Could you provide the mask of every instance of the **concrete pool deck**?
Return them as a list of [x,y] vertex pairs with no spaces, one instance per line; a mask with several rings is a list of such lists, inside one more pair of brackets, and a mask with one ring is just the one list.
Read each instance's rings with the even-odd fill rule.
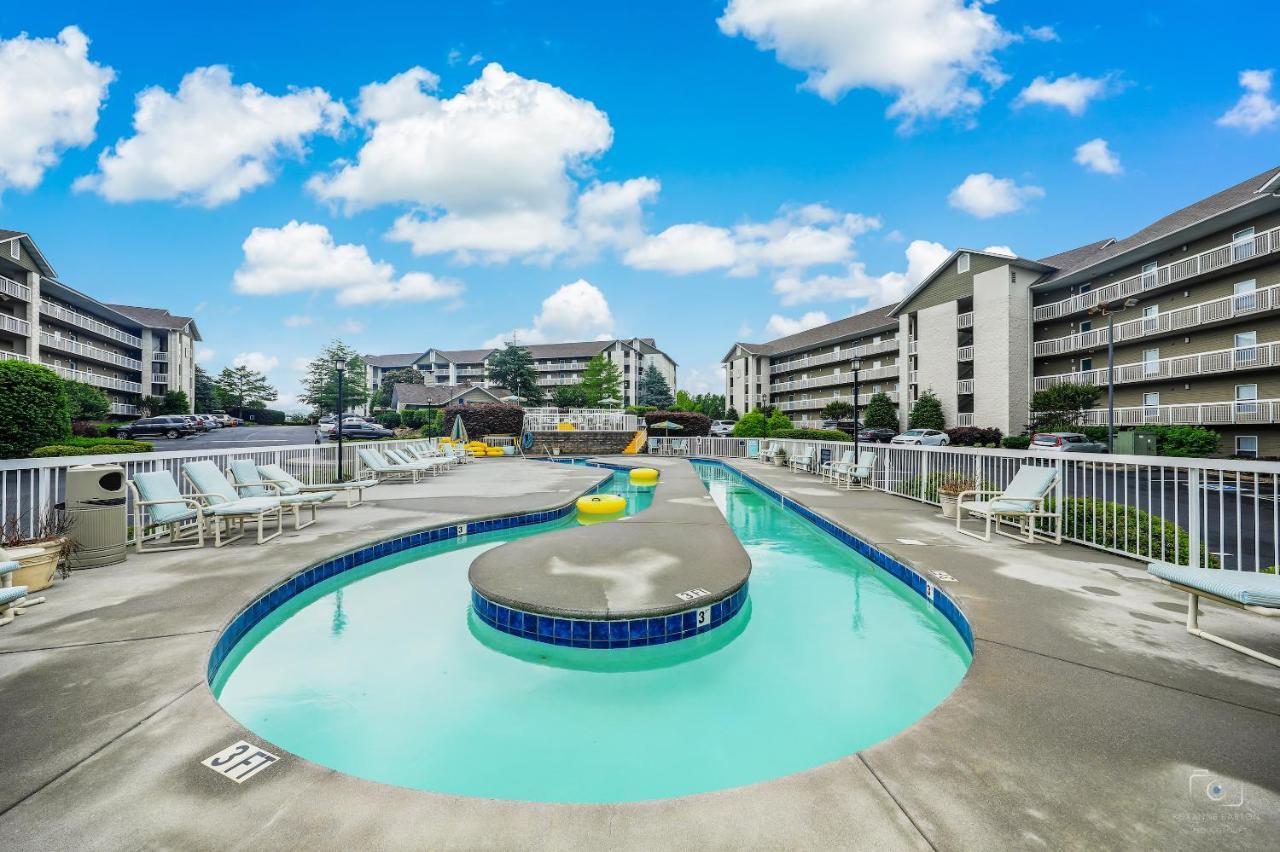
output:
[[[1184,597],[1146,579],[1142,564],[1078,547],[979,542],[959,536],[930,507],[880,493],[835,491],[815,478],[745,461],[735,465],[925,573],[942,570],[956,579],[943,587],[965,607],[976,637],[975,663],[957,690],[925,719],[888,741],[810,771],[752,786],[678,799],[615,805],[561,805],[462,798],[407,790],[356,779],[289,755],[239,726],[213,700],[203,674],[215,633],[262,588],[329,554],[403,531],[482,516],[555,508],[597,484],[604,470],[498,458],[420,484],[378,486],[366,507],[324,510],[319,524],[268,543],[137,557],[122,565],[78,573],[48,592],[48,601],[0,630],[0,719],[4,720],[0,782],[0,849],[193,848],[431,849],[608,847],[625,848],[994,848],[1011,847],[1258,849],[1274,844],[1280,814],[1280,671],[1184,633]],[[199,763],[242,738],[281,755],[279,762],[239,786]],[[1209,629],[1277,652],[1280,636],[1266,619],[1204,604]],[[1243,793],[1239,807],[1211,803],[1202,791],[1210,776]],[[684,465],[679,459],[654,459],[655,466]]]

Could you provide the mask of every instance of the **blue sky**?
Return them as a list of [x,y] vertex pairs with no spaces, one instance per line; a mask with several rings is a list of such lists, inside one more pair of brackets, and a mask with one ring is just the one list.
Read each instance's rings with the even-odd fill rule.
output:
[[1277,164],[1280,124],[1274,50],[1226,20],[1268,33],[1280,20],[1273,2],[1223,7],[1193,2],[968,3],[957,0],[704,0],[618,4],[509,2],[338,5],[226,4],[175,13],[172,4],[50,4],[0,10],[0,90],[25,92],[0,104],[0,226],[31,232],[66,282],[103,300],[158,306],[198,317],[208,370],[238,360],[265,368],[285,396],[297,392],[297,364],[335,336],[374,354],[477,346],[515,334],[524,341],[651,335],[679,362],[683,387],[719,390],[718,360],[734,339],[764,339],[891,301],[951,248],[1004,246],[1031,258],[1136,229],[1166,212]]

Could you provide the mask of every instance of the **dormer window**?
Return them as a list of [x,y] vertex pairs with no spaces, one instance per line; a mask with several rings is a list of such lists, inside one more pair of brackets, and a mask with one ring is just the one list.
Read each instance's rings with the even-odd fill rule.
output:
[[958,273],[967,273],[970,269],[970,255],[967,253],[963,253],[959,256],[958,263]]
[[10,257],[14,260],[20,260],[20,241],[15,238],[9,242],[9,251]]

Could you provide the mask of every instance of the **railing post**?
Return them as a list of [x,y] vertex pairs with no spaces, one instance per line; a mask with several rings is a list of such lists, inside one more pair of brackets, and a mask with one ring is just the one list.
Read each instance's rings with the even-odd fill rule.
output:
[[1188,524],[1189,544],[1188,565],[1192,568],[1201,568],[1201,506],[1200,471],[1194,467],[1188,467]]
[[922,501],[927,502],[929,467],[929,452],[922,448],[916,451],[921,454],[920,473],[920,492],[919,496]]
[[38,516],[33,521],[33,534],[37,533],[51,509],[52,503],[52,496],[51,479],[52,467],[41,467],[38,474]]

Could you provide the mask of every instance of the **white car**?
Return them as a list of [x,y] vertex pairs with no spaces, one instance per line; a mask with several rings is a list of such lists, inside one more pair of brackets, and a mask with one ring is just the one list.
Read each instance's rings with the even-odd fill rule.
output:
[[711,425],[710,432],[711,436],[724,437],[730,436],[737,421],[727,420],[714,420]]
[[910,429],[892,438],[890,445],[918,445],[941,446],[949,445],[949,437],[945,432],[929,429]]

